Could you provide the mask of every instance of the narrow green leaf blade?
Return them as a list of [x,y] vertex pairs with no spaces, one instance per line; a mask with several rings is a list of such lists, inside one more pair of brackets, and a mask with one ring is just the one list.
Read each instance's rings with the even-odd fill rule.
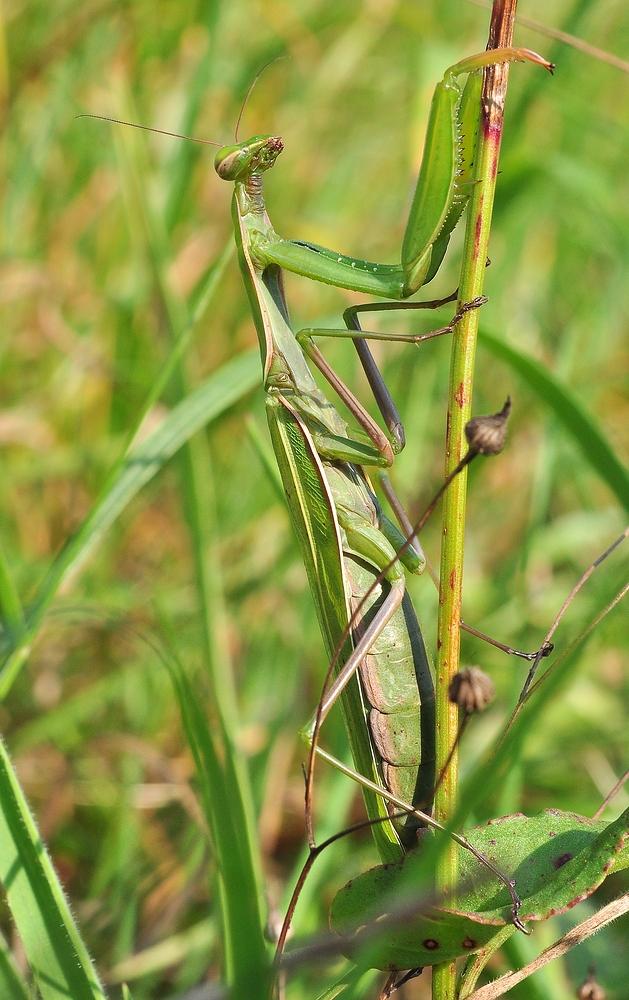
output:
[[203,805],[221,878],[226,959],[228,983],[235,996],[245,996],[253,1000],[267,1000],[270,970],[263,933],[255,871],[248,837],[244,805],[241,800],[229,743],[223,730],[224,750],[221,754],[195,694],[180,664],[173,658],[168,663],[180,707],[184,726],[195,761],[201,789]]
[[23,610],[2,546],[0,546],[0,618],[5,629],[10,632],[19,634],[23,627]]
[[530,387],[534,392],[550,406],[558,420],[573,438],[592,467],[609,486],[622,506],[629,512],[629,472],[620,461],[595,420],[569,390],[543,365],[485,331],[480,331],[478,340],[495,355],[505,361]]
[[218,417],[255,387],[260,380],[258,351],[251,351],[242,354],[224,365],[170,412],[159,427],[133,449],[107,493],[99,500],[79,531],[58,556],[41,586],[29,618],[29,626],[38,621],[63,580],[82,565],[108,529],[129,502],[194,433]]
[[192,953],[209,953],[216,940],[216,922],[214,917],[208,917],[182,932],[173,935],[118,962],[110,971],[107,977],[109,984],[139,979],[180,963]]
[[13,918],[21,937],[33,973],[44,1000],[105,1000],[105,996],[73,918],[61,886],[41,839],[3,744],[0,741],[0,878],[4,886]]

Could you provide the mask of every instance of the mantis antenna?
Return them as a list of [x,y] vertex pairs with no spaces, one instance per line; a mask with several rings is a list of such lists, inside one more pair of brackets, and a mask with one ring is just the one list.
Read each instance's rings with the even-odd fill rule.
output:
[[[76,115],[76,118],[90,118],[123,125],[155,133],[199,143],[223,147],[223,143],[212,141],[159,129],[110,117],[88,113]],[[238,142],[238,133],[242,117],[252,92],[258,80],[265,70],[274,63],[289,57],[281,55],[264,64],[255,76],[249,87],[241,107],[235,127],[235,141]]]
[[238,140],[238,133],[242,117],[250,97],[256,84],[264,71],[276,62],[289,57],[286,55],[281,55],[271,60],[262,66],[255,76],[249,87],[241,107],[236,124],[234,136],[234,139],[237,144]]
[[104,116],[94,114],[84,113],[76,116],[76,118],[90,118],[120,124],[131,127],[164,135],[204,144],[208,144],[222,147],[222,143],[213,141],[171,132],[126,121]]

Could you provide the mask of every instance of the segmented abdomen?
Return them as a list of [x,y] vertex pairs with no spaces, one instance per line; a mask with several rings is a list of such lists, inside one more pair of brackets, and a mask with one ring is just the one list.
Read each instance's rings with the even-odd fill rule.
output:
[[[404,801],[423,809],[429,808],[432,800],[435,764],[434,735],[435,731],[434,688],[424,641],[410,597],[406,593],[403,602],[377,638],[359,668],[362,692],[368,707],[368,719],[372,742],[378,754],[383,782],[389,790]],[[342,463],[325,463],[324,469],[336,506],[340,524],[352,525],[353,544],[360,545],[360,526],[380,532],[380,509],[363,476],[355,467]],[[344,573],[350,611],[354,613],[378,576],[378,569],[362,551],[358,552],[345,540],[343,546]],[[353,631],[354,645],[377,614],[388,592],[389,585],[386,580],[378,584],[361,609]],[[418,822],[407,818],[395,822],[404,844],[411,845]],[[382,537],[382,553],[394,550]]]

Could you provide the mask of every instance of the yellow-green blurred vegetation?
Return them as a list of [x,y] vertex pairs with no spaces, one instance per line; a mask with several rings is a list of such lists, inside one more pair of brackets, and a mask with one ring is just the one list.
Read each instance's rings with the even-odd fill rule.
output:
[[[4,0],[0,63],[2,133],[0,492],[1,544],[25,607],[60,548],[87,515],[182,327],[180,319],[207,269],[222,257],[220,277],[179,367],[146,419],[150,427],[208,375],[257,343],[231,244],[230,187],[215,176],[212,148],[75,117],[87,111],[228,143],[249,84],[264,62],[286,54],[261,77],[244,112],[240,134],[278,133],[286,149],[265,180],[268,211],[279,233],[375,260],[397,260],[433,87],[447,66],[486,45],[488,11],[463,0],[211,0],[195,3],[135,0]],[[194,791],[194,770],[167,670],[156,652],[155,636],[168,626],[168,642],[197,680],[199,701],[212,717],[208,664],[238,692],[233,736],[250,774],[272,925],[282,910],[303,848],[303,748],[296,733],[315,705],[326,664],[314,611],[285,508],[246,431],[248,413],[265,435],[262,391],[257,387],[214,422],[139,492],[58,594],[0,711],[0,727],[97,965],[117,998],[126,976],[137,1000],[171,997],[220,974],[221,954],[216,875]],[[521,26],[515,39],[558,63],[554,79],[533,66],[516,64],[512,70],[481,328],[544,365],[593,419],[621,464],[629,465],[629,74]],[[578,434],[514,369],[479,345],[474,413],[494,412],[511,393],[514,405],[506,451],[471,468],[464,611],[466,621],[519,648],[535,649],[578,576],[624,527],[628,510],[579,445]],[[519,810],[532,814],[551,805],[590,816],[628,764],[629,662],[627,611],[621,604],[588,640],[567,682],[540,710],[502,794],[476,820]],[[442,477],[449,342],[385,347],[375,351],[404,418],[408,446],[395,465],[393,480],[410,512],[419,514]],[[627,995],[627,922],[603,932],[513,996],[569,998],[593,960],[610,998]],[[622,0],[523,0],[520,12],[621,56],[629,54],[629,12]],[[368,833],[338,842],[317,864],[296,915],[299,937],[323,928],[333,891],[378,860]],[[499,698],[465,736],[462,752],[465,773],[513,708],[527,667],[466,636],[463,659],[490,672]],[[587,583],[555,636],[560,652],[626,582],[629,556],[621,547]],[[358,296],[289,275],[286,294],[295,324],[330,326]],[[361,816],[361,800],[350,782],[320,768],[316,814],[322,836]],[[534,954],[599,903],[628,888],[625,874],[573,912],[513,942],[512,962]],[[372,404],[350,344],[324,343],[325,354],[366,403]],[[408,584],[434,647],[436,592],[427,575]],[[425,295],[447,294],[456,286],[462,234],[457,231],[443,268]],[[324,964],[296,977],[288,996],[314,998],[334,980]],[[434,316],[373,320],[426,331],[450,317],[447,309]],[[347,754],[340,720],[331,717],[325,741],[336,754]],[[426,530],[427,553],[438,562],[439,516]],[[426,975],[407,988],[406,997],[426,996]],[[615,816],[629,801],[621,791],[606,815]],[[20,956],[6,909],[1,924]],[[206,587],[198,586],[199,553]]]

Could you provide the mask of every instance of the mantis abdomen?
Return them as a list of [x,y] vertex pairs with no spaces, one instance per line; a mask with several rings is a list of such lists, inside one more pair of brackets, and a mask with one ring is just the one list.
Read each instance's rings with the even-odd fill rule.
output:
[[[435,714],[434,689],[424,640],[411,599],[407,593],[401,606],[384,629],[359,667],[363,692],[370,707],[369,722],[371,737],[380,759],[384,785],[397,797],[424,810],[430,805],[434,789],[435,767],[435,750],[434,746]],[[353,612],[372,584],[376,574],[374,567],[345,552],[344,559],[347,578],[352,588],[351,607]],[[382,606],[385,594],[381,593],[368,609],[364,617],[368,622]],[[404,831],[416,828],[417,822],[406,817],[397,824],[405,843]],[[355,630],[356,638],[361,636],[362,620]]]
[[[328,655],[332,659],[352,614],[382,569],[384,552],[395,552],[382,529],[384,517],[361,469],[347,462],[330,462],[320,458],[306,424],[285,398],[275,396],[266,402],[270,430],[279,463],[291,517],[299,540]],[[352,679],[343,692],[341,704],[355,765],[361,774],[408,802],[424,808],[430,803],[434,782],[434,688],[422,633],[408,594],[371,645],[359,668],[360,679]],[[393,859],[399,852],[399,843],[412,847],[418,820],[406,817],[374,827],[374,835],[383,859]],[[366,629],[380,613],[391,586],[385,579],[367,600],[338,661],[341,668]],[[387,806],[379,796],[364,789],[366,808],[371,819],[387,815]]]

